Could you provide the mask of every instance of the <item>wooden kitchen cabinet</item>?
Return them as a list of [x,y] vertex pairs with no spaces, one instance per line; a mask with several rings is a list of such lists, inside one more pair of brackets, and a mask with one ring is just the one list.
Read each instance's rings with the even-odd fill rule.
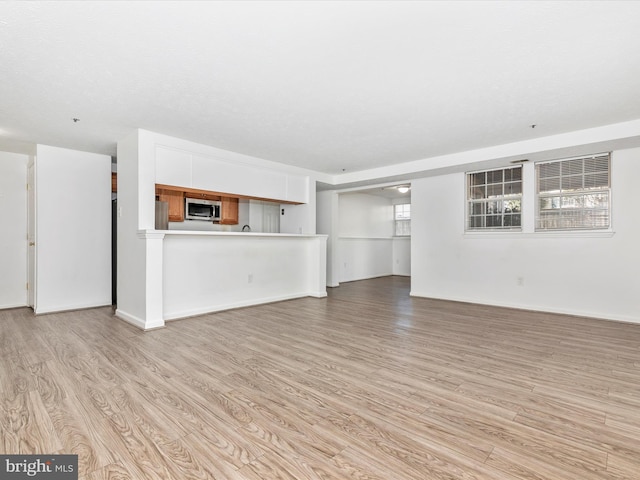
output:
[[168,220],[171,222],[184,222],[184,192],[176,190],[158,189],[157,192],[158,199],[168,203]]
[[[156,184],[156,195],[160,201],[168,202],[169,218],[169,222],[183,222],[185,217],[185,198],[191,198],[215,201],[220,201],[220,218],[219,223],[225,225],[237,225],[239,222],[239,200],[240,196],[231,196],[225,193],[204,191],[191,188],[160,184]],[[254,198],[252,197],[241,197],[244,198]]]
[[237,225],[239,222],[239,199],[231,197],[221,197],[221,203],[220,224],[231,225]]
[[208,200],[215,201],[220,201],[221,197],[218,195],[207,193],[199,193],[191,192],[187,191],[186,193],[185,191],[185,197],[192,198]]

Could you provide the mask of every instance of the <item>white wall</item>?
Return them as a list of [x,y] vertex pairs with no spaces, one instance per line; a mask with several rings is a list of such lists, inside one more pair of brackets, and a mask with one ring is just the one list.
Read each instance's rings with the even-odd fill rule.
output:
[[392,271],[393,275],[406,276],[411,276],[411,237],[406,237],[394,237],[392,244]]
[[339,219],[338,224],[339,238],[338,242],[339,274],[339,281],[344,282],[389,275],[393,274],[393,235],[394,231],[393,208],[390,200],[380,196],[358,193],[339,194]]
[[[534,198],[530,196],[523,198],[523,223],[526,227],[520,234],[507,232],[468,234],[464,233],[465,197],[465,175],[462,173],[412,180],[412,295],[598,317],[640,323],[640,250],[637,245],[640,234],[640,216],[636,200],[637,180],[640,176],[640,148],[612,152],[612,206],[613,234],[561,233],[533,233]],[[524,173],[526,182],[525,191],[532,192],[533,164],[528,164]]]
[[26,288],[27,278],[27,194],[26,186],[27,180],[27,165],[30,157],[26,155],[4,152],[0,152],[0,210],[3,216],[2,221],[3,227],[0,236],[0,308],[7,308],[27,306],[27,292]]
[[340,270],[340,282],[346,282],[391,275],[393,274],[392,260],[393,250],[393,238],[358,238],[340,237],[338,244],[339,248]]
[[316,196],[316,207],[317,233],[327,235],[327,253],[326,272],[327,286],[331,287],[335,287],[339,286],[340,263],[339,252],[339,234],[338,230],[339,216],[339,197],[336,191],[329,190],[318,192]]
[[36,253],[37,259],[35,312],[39,313],[111,305],[111,158],[108,156],[47,146],[37,145],[35,169],[36,181]]
[[339,195],[339,207],[340,211],[339,220],[339,231],[341,237],[391,238],[394,234],[393,207],[390,200],[380,196],[361,193],[345,193]]
[[119,141],[117,147],[118,164],[117,237],[117,315],[132,323],[145,329],[147,312],[146,273],[146,243],[138,237],[138,140],[138,132],[136,131],[127,137]]

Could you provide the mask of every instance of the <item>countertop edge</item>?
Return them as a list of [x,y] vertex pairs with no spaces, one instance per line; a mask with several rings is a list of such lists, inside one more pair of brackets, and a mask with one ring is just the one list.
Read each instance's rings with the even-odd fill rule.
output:
[[277,233],[247,232],[227,232],[205,231],[175,230],[138,230],[138,236],[148,237],[152,235],[162,235],[166,238],[168,236],[200,236],[223,237],[261,237],[284,238],[325,238],[329,236],[325,234],[299,234]]

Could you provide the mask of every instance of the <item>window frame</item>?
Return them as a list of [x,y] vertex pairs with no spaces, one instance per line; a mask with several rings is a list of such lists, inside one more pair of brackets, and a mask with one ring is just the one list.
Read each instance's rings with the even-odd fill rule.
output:
[[[411,203],[400,203],[393,205],[394,230],[394,237],[411,237]],[[409,218],[397,218],[397,206],[408,206],[409,214]],[[400,223],[409,225],[409,233],[401,234],[398,233],[398,224]]]
[[[472,234],[487,232],[496,233],[523,232],[524,178],[524,170],[521,165],[511,165],[502,167],[496,168],[465,172],[465,223],[464,232]],[[506,201],[510,201],[514,200],[519,200],[519,225],[505,225],[505,213],[513,219],[516,214],[505,212],[504,205],[499,214],[501,221],[501,225],[486,225],[486,220],[490,217],[488,210],[479,214],[472,214],[472,205],[490,204],[488,202],[499,202],[502,204]],[[495,186],[501,184],[502,194],[489,196],[488,194],[483,197],[476,198],[472,198],[472,188],[484,187],[487,193],[490,186]],[[506,180],[504,171],[519,170],[520,174],[519,179],[513,180],[512,179]],[[505,193],[505,185],[519,183],[519,193]],[[488,174],[495,174],[495,172],[501,172],[502,180],[498,182],[489,183],[488,178]],[[479,174],[484,174],[485,178],[484,183],[472,185],[472,178]],[[472,217],[484,219],[485,225],[481,226],[472,226]],[[498,213],[490,216],[492,217],[497,217]]]
[[[612,228],[612,171],[611,152],[600,153],[545,161],[535,162],[535,214],[534,231],[541,234],[548,233],[610,232]],[[606,209],[595,207],[590,208],[570,207],[562,208],[562,206],[547,210],[558,212],[560,227],[551,227],[542,225],[541,207],[542,199],[559,199],[561,203],[570,199],[578,199],[583,198],[585,202],[588,196],[596,196],[606,194]],[[562,211],[575,213],[596,212],[605,212],[607,225],[599,226],[593,224],[587,225],[570,226],[562,223]],[[603,171],[584,172],[585,160],[595,160],[607,156],[607,186],[584,187],[584,181],[585,177],[600,175]],[[541,192],[541,180],[551,180],[557,176],[548,176],[541,178],[540,170],[542,165],[558,164],[558,180],[559,188],[555,190],[548,190]],[[582,173],[573,173],[563,174],[563,164],[569,165],[569,162],[582,161]],[[563,180],[572,177],[581,179],[583,188],[563,189]],[[553,218],[549,214],[549,219]]]

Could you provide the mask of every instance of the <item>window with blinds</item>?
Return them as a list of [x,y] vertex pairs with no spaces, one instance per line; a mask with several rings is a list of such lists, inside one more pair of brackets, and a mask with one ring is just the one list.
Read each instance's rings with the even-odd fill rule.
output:
[[411,219],[410,204],[398,204],[394,206],[395,230],[395,236],[411,236]]
[[478,230],[521,230],[522,178],[522,166],[513,167],[472,173],[467,173],[467,230],[473,231]]
[[536,167],[537,189],[537,213],[536,230],[577,230],[606,229],[610,227],[610,153],[592,156],[537,163]]

